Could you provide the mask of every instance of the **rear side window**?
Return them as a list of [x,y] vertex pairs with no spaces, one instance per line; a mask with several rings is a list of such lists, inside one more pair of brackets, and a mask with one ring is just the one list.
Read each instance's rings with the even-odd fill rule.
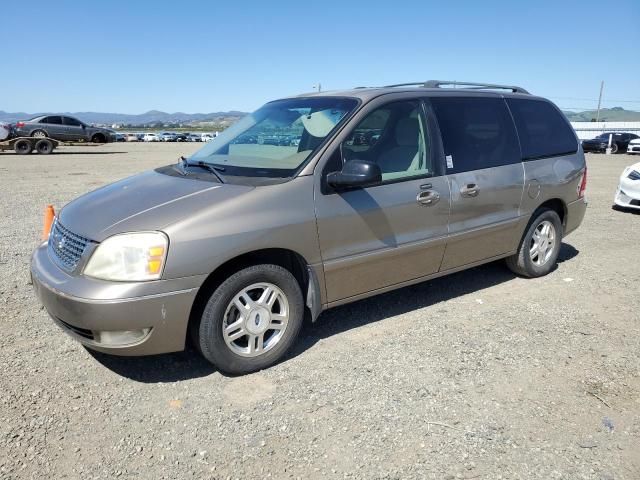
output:
[[62,117],[58,116],[51,116],[44,118],[41,122],[41,123],[62,125]]
[[446,157],[446,173],[456,173],[518,163],[522,160],[514,125],[510,114],[502,98],[480,97],[432,97],[431,102],[438,121]]
[[523,160],[529,160],[575,153],[578,147],[575,135],[569,124],[555,107],[549,103],[541,100],[517,99],[508,98],[507,102],[514,118],[521,145]]

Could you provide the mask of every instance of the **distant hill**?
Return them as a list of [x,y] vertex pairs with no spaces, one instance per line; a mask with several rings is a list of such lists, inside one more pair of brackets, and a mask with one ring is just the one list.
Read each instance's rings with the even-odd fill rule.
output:
[[234,111],[190,114],[181,112],[170,113],[154,110],[149,111],[145,113],[132,115],[131,114],[88,112],[44,112],[36,113],[14,112],[13,113],[0,110],[0,121],[9,122],[13,122],[51,113],[59,113],[75,117],[89,124],[119,124],[142,125],[157,123],[188,123],[205,122],[209,121],[214,122],[232,122],[246,115],[246,112]]
[[[154,110],[139,114],[104,113],[98,112],[44,112],[36,113],[14,112],[7,112],[0,110],[0,121],[7,122],[13,122],[51,113],[61,113],[76,117],[89,124],[103,124],[107,125],[118,124],[136,125],[140,126],[160,123],[165,124],[181,123],[186,124],[195,124],[201,122],[211,122],[229,124],[246,115],[246,112],[234,111],[189,114],[181,112],[170,113]],[[600,121],[640,121],[640,112],[622,109],[622,107],[600,109]],[[584,121],[588,122],[596,118],[596,110],[589,110],[580,112],[570,111],[563,111],[568,119],[575,122]]]
[[[640,121],[640,112],[634,111],[626,110],[621,107],[614,107],[612,108],[605,108],[600,110],[599,121],[618,122],[631,122]],[[597,110],[587,110],[589,111],[576,112],[564,111],[564,113],[571,122],[589,122],[596,119]]]

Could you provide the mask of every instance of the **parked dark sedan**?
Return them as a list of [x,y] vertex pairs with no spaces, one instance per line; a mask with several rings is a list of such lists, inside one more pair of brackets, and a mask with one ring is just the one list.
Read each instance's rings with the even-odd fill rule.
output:
[[61,115],[49,115],[45,116],[41,116],[25,121],[20,121],[15,124],[16,136],[49,137],[60,141],[69,142],[84,142],[105,143],[117,141],[115,133],[111,130],[104,128],[90,126],[73,117]]
[[605,152],[607,147],[608,147],[610,135],[613,135],[611,146],[611,153],[626,152],[629,142],[632,140],[640,138],[638,135],[627,133],[622,133],[610,132],[608,133],[604,133],[593,139],[585,140],[582,141],[582,147],[585,152]]

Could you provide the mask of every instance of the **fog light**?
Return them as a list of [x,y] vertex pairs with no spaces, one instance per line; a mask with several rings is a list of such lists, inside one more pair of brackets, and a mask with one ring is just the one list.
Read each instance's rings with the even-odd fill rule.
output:
[[98,343],[115,346],[116,345],[125,345],[135,343],[145,338],[151,330],[151,327],[139,330],[111,331],[94,331],[95,341]]

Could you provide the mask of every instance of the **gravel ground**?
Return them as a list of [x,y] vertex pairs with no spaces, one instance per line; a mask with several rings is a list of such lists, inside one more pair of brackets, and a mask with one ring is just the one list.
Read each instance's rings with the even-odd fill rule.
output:
[[59,207],[85,191],[139,171],[168,163],[198,147],[184,144],[116,144],[97,147],[63,148],[49,157],[0,154],[0,206],[0,319],[4,330],[0,338],[0,477],[5,478],[273,478],[591,479],[640,479],[640,315],[638,251],[640,215],[611,210],[611,201],[622,167],[635,161],[628,156],[589,155],[588,213],[582,227],[564,241],[559,267],[544,279],[518,279],[499,262],[328,311],[304,330],[297,349],[288,360],[266,371],[235,379],[220,374],[193,352],[141,358],[121,358],[91,354],[61,332],[48,318],[34,297],[28,275],[29,255],[38,242],[44,205],[50,202]]

